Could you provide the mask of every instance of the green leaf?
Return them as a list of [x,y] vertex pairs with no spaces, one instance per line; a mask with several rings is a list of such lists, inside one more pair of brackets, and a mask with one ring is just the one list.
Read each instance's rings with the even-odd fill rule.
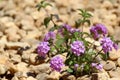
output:
[[53,31],[57,28],[56,27],[52,27],[52,29],[51,27],[49,31]]
[[48,6],[52,6],[51,7],[53,6],[49,3],[44,3],[43,6],[44,8]]
[[72,73],[73,73],[73,69],[69,68],[68,67],[67,72]]
[[44,20],[44,24],[47,29],[49,23],[51,19],[51,17],[46,17]]
[[88,25],[92,24],[90,22],[90,20],[84,20],[84,24],[85,22],[89,24]]
[[60,45],[62,45],[63,44],[65,40],[63,39],[65,38],[60,38],[56,41],[56,45],[59,49]]

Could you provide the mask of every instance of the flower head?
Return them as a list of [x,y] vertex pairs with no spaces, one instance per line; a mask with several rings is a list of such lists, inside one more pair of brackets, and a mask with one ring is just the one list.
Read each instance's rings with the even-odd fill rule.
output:
[[78,29],[71,28],[70,31],[72,33],[76,32],[80,32],[80,30]]
[[38,45],[37,50],[38,53],[40,55],[38,56],[45,57],[48,52],[49,52],[50,48],[48,45],[50,44],[47,42],[42,42]]
[[74,64],[74,68],[76,71],[79,66],[79,64]]
[[100,36],[100,34],[104,36],[108,33],[107,30],[107,28],[102,24],[96,24],[96,25],[91,27],[90,31],[94,38],[94,39],[98,39]]
[[59,73],[64,65],[63,60],[60,56],[56,55],[58,56],[54,56],[50,61],[50,66],[52,69],[58,71]]
[[74,41],[71,45],[71,49],[73,53],[77,56],[79,56],[84,53],[85,49],[84,44],[83,46],[83,42],[79,41]]
[[101,41],[102,48],[105,53],[110,52],[108,51],[112,51],[112,47],[113,48],[117,50],[118,48],[117,44],[113,43],[113,41],[108,37],[104,37]]
[[96,63],[92,63],[91,66],[94,67],[99,70],[103,69],[103,65],[101,64]]
[[113,46],[115,50],[118,50],[118,46],[115,42],[113,45]]
[[56,36],[54,32],[51,31],[49,32],[45,35],[44,41],[49,41],[51,39],[55,39]]
[[64,28],[68,31],[72,30],[71,29],[71,26],[70,26],[66,24],[64,24],[63,27]]

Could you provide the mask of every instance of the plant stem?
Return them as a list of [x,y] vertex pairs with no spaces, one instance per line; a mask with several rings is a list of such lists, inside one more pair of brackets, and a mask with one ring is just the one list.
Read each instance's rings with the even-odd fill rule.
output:
[[96,59],[95,58],[99,55],[102,50],[102,48],[94,57],[92,61]]

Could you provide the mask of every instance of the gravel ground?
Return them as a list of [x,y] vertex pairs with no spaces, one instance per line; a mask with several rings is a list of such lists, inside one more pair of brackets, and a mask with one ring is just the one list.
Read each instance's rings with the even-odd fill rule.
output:
[[[40,59],[38,61],[38,55],[36,52],[36,48],[38,44],[44,35],[48,30],[44,27],[43,23],[44,17],[45,19],[46,14],[44,10],[41,10],[39,13],[35,7],[36,4],[40,2],[40,0],[0,0],[0,80],[59,80],[61,76],[61,80],[76,80],[75,76],[71,75],[64,76],[67,74],[65,73],[61,74],[57,72],[51,72],[51,70],[48,63],[46,63],[47,59],[46,60]],[[106,25],[110,35],[114,35],[115,39],[120,40],[119,36],[120,32],[120,0],[47,0],[52,3],[53,7],[47,7],[47,11],[50,13],[54,13],[59,14],[60,18],[61,19],[63,23],[68,23],[69,25],[74,26],[74,21],[78,19],[79,17],[77,12],[74,11],[79,8],[80,8],[88,10],[93,16],[91,19],[92,23],[101,23],[105,25]],[[103,61],[100,62],[104,64],[104,68],[103,71],[97,74],[93,74],[92,76],[98,76],[98,79],[91,79],[94,80],[120,80],[120,49],[117,51],[113,50],[110,54],[110,60],[106,61],[107,62]],[[77,80],[92,80],[87,76],[81,76],[83,77],[78,77]],[[85,26],[84,31],[88,32],[89,31],[89,27]],[[52,26],[51,23],[50,26]],[[57,23],[60,24],[62,23]]]

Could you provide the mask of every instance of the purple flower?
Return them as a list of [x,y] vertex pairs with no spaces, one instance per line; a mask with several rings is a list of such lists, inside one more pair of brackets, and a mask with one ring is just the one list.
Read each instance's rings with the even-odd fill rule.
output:
[[56,55],[58,56],[54,56],[50,61],[50,66],[52,69],[58,71],[59,73],[64,65],[63,60],[60,56]]
[[51,39],[55,39],[56,36],[54,32],[51,31],[49,32],[45,35],[44,41],[49,41]]
[[63,26],[66,30],[70,32],[71,28],[72,27],[66,24],[63,25]]
[[79,64],[74,64],[74,68],[76,71],[79,66]]
[[71,47],[71,49],[73,53],[77,56],[79,56],[84,53],[85,49],[84,44],[83,46],[83,42],[79,41],[75,41],[70,45]]
[[100,36],[100,34],[104,36],[108,33],[107,30],[107,28],[102,24],[96,24],[96,25],[91,27],[90,31],[94,38],[94,39],[98,39]]
[[115,50],[118,50],[118,46],[115,42],[113,45],[113,46]]
[[101,41],[102,48],[105,53],[110,52],[108,51],[112,51],[112,47],[113,48],[117,50],[118,49],[118,45],[114,43],[113,42],[109,37],[104,37]]
[[102,70],[103,69],[103,65],[101,64],[96,63],[92,63],[91,66],[97,68],[95,69]]
[[38,45],[37,50],[37,51],[39,55],[40,56],[45,58],[46,54],[49,52],[50,48],[48,45],[50,44],[47,42],[42,42]]
[[78,29],[71,28],[70,31],[72,33],[76,32],[80,32],[80,30]]

